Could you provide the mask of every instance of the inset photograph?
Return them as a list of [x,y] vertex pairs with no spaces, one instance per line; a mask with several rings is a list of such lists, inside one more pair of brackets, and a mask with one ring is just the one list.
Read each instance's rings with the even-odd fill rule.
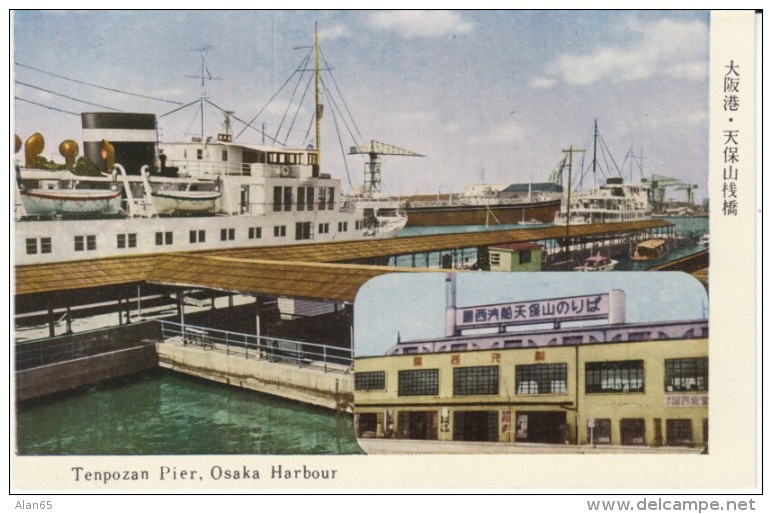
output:
[[704,286],[689,274],[636,272],[604,274],[527,273],[445,273],[377,276],[362,288],[355,303],[355,425],[358,442],[366,453],[639,453],[708,452],[709,406],[708,298]]

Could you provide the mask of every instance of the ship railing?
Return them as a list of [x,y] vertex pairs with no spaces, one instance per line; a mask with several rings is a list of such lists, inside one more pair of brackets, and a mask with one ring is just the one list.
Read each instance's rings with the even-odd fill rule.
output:
[[335,346],[268,336],[242,333],[205,327],[183,324],[166,320],[155,320],[161,327],[161,337],[164,342],[180,342],[186,346],[197,347],[204,351],[221,351],[228,355],[276,363],[290,364],[298,367],[320,369],[326,372],[349,372],[353,367],[353,352],[351,348],[343,348]]

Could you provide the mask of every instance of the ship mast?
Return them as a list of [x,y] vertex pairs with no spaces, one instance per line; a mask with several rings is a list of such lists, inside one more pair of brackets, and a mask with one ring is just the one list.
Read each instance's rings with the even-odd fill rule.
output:
[[314,69],[315,73],[315,107],[316,111],[315,120],[317,160],[314,175],[317,176],[320,168],[321,154],[321,120],[323,107],[320,103],[320,97],[319,62],[318,23],[315,23],[315,43],[314,47],[315,51],[315,65]]

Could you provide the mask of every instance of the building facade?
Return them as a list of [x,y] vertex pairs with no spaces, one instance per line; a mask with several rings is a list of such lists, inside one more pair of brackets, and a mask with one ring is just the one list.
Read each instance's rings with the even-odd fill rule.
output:
[[[355,365],[355,422],[358,437],[557,444],[702,447],[708,444],[708,323],[706,319],[647,323],[625,323],[623,291],[613,291],[604,294],[455,309],[454,292],[447,310],[446,335],[440,338],[399,342],[383,356],[357,358]],[[541,312],[563,309],[566,313],[512,319],[518,311],[536,313],[537,305]],[[464,333],[486,327],[493,330],[486,333]],[[588,324],[590,319],[607,320],[604,324]],[[584,319],[583,326],[574,322]]]

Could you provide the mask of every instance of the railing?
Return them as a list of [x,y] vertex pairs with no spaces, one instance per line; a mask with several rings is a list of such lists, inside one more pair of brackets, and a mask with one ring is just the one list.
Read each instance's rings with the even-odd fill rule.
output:
[[158,337],[156,327],[152,320],[147,322],[101,329],[28,341],[23,341],[15,343],[15,370],[19,371],[96,355],[145,345],[142,340],[154,337]]
[[320,367],[326,372],[346,372],[353,368],[353,349],[314,343],[291,340],[267,336],[261,336],[182,324],[165,320],[155,320],[161,327],[161,336],[164,341],[181,340],[183,344],[196,346],[204,350],[222,350],[228,355],[241,355],[246,359],[266,360],[272,363],[288,363],[302,367]]

